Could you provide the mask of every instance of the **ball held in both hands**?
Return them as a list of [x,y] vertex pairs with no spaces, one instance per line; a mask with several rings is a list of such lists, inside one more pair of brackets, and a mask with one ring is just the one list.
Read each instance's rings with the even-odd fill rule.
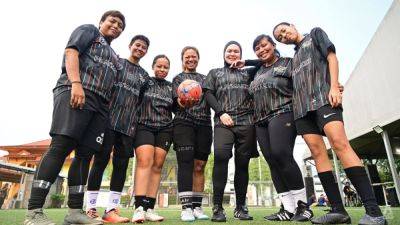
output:
[[198,82],[194,80],[186,79],[179,85],[177,89],[177,93],[179,101],[180,104],[185,107],[191,107],[199,102],[202,96],[202,90],[201,86]]

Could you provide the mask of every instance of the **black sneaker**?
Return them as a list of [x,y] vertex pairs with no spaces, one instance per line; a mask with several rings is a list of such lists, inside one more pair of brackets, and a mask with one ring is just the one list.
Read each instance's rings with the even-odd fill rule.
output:
[[211,219],[212,222],[226,222],[226,216],[223,208],[222,205],[215,205],[212,210],[213,211],[213,215]]
[[284,209],[282,205],[281,206],[280,210],[276,213],[272,214],[268,216],[265,216],[264,219],[270,221],[290,221],[294,214],[289,212]]
[[311,219],[311,223],[314,224],[351,224],[351,219],[347,212],[345,211],[330,210],[328,213],[318,218],[315,218]]
[[294,216],[290,219],[293,221],[297,221],[302,222],[308,221],[313,217],[313,213],[309,208],[306,203],[303,202],[299,200],[297,203],[297,207],[295,210]]
[[237,206],[234,211],[234,217],[235,219],[244,220],[253,220],[253,217],[249,215],[249,212],[247,207],[243,205],[241,206]]

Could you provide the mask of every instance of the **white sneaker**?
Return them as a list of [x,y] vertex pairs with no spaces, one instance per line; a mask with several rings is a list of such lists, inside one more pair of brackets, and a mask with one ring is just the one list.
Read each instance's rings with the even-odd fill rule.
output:
[[193,214],[193,210],[191,208],[187,208],[181,211],[181,221],[186,222],[191,222],[195,221],[195,218]]
[[156,213],[154,209],[147,209],[147,210],[145,214],[145,219],[149,221],[156,222],[163,221],[164,219],[165,218],[161,216]]
[[136,223],[143,223],[145,220],[145,213],[142,206],[141,206],[136,209],[135,210],[131,220],[131,222]]
[[195,207],[194,211],[193,209],[193,214],[196,219],[201,220],[208,220],[209,218],[210,217],[206,215],[201,207]]

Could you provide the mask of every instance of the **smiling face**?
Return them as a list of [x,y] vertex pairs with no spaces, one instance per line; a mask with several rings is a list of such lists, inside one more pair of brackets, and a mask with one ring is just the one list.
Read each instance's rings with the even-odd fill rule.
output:
[[259,59],[265,63],[270,63],[274,61],[276,57],[275,52],[275,47],[272,43],[267,40],[267,38],[262,38],[255,47],[255,53]]
[[226,49],[224,54],[224,58],[226,63],[231,64],[236,61],[241,59],[241,51],[239,46],[235,44],[230,44]]
[[198,65],[199,58],[197,52],[193,49],[189,49],[185,51],[182,57],[182,61],[184,70],[186,72],[195,72]]
[[122,33],[123,29],[123,22],[119,17],[109,16],[106,19],[99,24],[100,29],[99,29],[101,33],[107,40],[111,41],[116,38]]
[[148,46],[146,42],[140,39],[136,39],[129,47],[130,47],[131,55],[134,59],[139,60],[144,56],[146,55],[148,48]]
[[282,43],[287,44],[295,44],[297,43],[299,38],[299,34],[294,25],[290,25],[282,24],[278,26],[277,26],[275,30],[274,29],[273,34],[276,40]]
[[164,57],[157,59],[153,66],[153,70],[156,78],[158,78],[165,79],[165,78],[168,74],[170,66],[169,60],[166,58],[162,58]]

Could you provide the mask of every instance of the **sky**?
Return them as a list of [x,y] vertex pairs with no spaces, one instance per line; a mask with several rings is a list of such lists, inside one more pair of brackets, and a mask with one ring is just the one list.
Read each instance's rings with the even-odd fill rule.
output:
[[[245,0],[159,1],[154,0],[138,1],[106,0],[96,1],[92,0],[28,1],[13,0],[0,2],[2,22],[0,40],[1,51],[0,58],[0,145],[11,145],[28,143],[49,138],[48,132],[50,127],[53,103],[52,91],[61,72],[61,63],[64,49],[72,31],[81,24],[98,24],[101,16],[105,11],[112,9],[120,10],[126,16],[126,28],[119,38],[113,41],[112,46],[121,57],[129,57],[128,43],[135,34],[143,34],[150,38],[150,45],[148,53],[140,63],[152,76],[151,63],[155,55],[165,54],[171,59],[171,69],[167,79],[171,80],[181,70],[180,51],[186,45],[196,46],[200,52],[199,73],[207,74],[210,69],[223,66],[223,46],[230,40],[237,40],[243,46],[243,58],[255,58],[252,48],[252,42],[256,36],[263,33],[271,35],[273,27],[280,22],[285,21],[295,24],[300,32],[307,33],[314,27],[320,27],[324,29],[336,47],[340,68],[339,81],[344,84],[349,77],[391,4],[392,0],[336,0],[327,1],[313,0],[295,1]],[[284,46],[278,43],[277,48],[281,51],[281,55],[289,57],[293,55],[293,46]]]

